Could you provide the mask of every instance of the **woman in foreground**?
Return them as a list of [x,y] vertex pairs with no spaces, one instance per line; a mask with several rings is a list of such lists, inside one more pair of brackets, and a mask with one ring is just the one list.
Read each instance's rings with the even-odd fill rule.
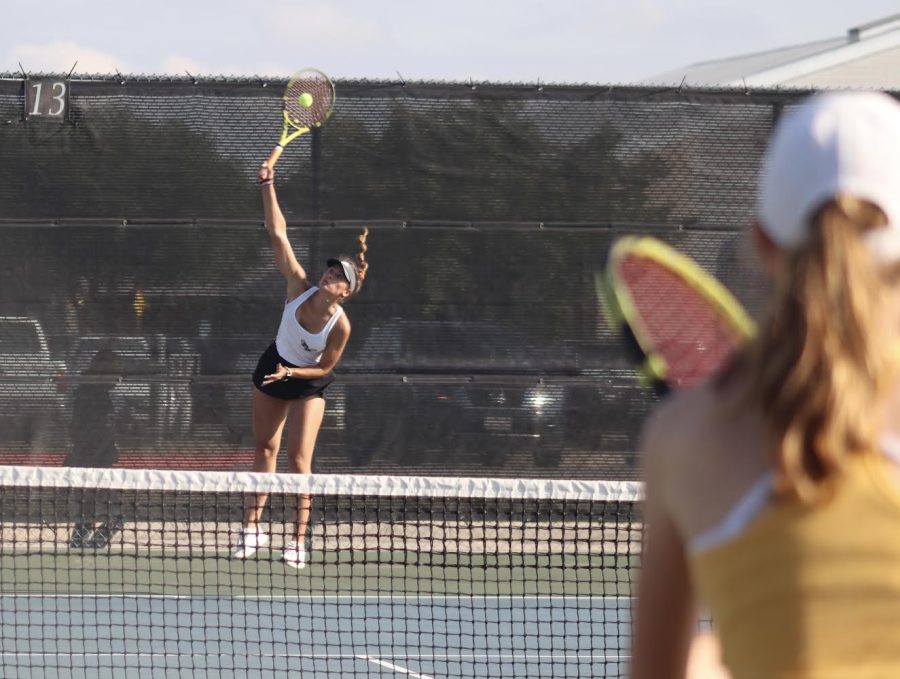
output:
[[[635,679],[660,679],[684,676],[699,603],[710,611],[721,647],[722,662],[734,678],[900,677],[900,104],[883,94],[842,93],[812,97],[778,123],[762,167],[755,234],[763,264],[776,284],[771,311],[755,340],[720,374],[702,386],[671,397],[657,410],[644,432],[647,534],[637,603],[632,675]],[[709,674],[721,671],[708,662]]]

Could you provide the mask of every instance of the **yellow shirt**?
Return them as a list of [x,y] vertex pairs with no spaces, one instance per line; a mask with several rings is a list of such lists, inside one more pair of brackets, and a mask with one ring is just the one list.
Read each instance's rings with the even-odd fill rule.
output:
[[792,502],[772,503],[734,539],[691,556],[691,569],[702,600],[709,608],[723,646],[723,659],[736,679],[814,679],[900,678],[900,493],[880,455],[854,457],[836,484],[834,496],[824,504],[808,507]]

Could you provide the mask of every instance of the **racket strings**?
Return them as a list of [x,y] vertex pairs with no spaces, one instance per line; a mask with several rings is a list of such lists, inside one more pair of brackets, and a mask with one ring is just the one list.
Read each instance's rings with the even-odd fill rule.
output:
[[647,341],[653,349],[666,363],[668,371],[665,379],[675,387],[690,386],[718,370],[744,340],[743,335],[723,313],[702,293],[674,271],[651,259],[633,256],[624,258],[620,263],[619,275],[627,287]]
[[[284,97],[284,104],[288,119],[293,126],[311,128],[322,124],[330,115],[334,101],[334,91],[331,82],[325,75],[315,71],[304,71],[294,76],[289,82]],[[302,97],[306,94],[311,95],[311,101],[308,107],[302,103]]]

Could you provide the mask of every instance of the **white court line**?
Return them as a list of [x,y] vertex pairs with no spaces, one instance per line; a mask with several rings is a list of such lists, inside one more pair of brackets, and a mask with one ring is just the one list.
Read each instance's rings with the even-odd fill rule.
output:
[[434,679],[433,677],[415,672],[409,669],[369,656],[363,655],[357,656],[357,658],[389,669],[399,673],[404,674],[419,679]]

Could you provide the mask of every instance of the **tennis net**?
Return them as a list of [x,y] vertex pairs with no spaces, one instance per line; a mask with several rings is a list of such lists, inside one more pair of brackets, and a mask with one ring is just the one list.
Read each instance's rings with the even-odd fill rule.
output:
[[[252,672],[298,672],[305,677],[618,677],[626,674],[630,631],[631,584],[641,549],[640,485],[636,483],[504,479],[270,474],[152,470],[0,467],[0,649],[5,676],[212,676]],[[244,511],[260,492],[271,494],[261,525],[271,544],[244,560],[231,558]],[[282,548],[294,533],[294,512],[299,495],[313,495],[306,568],[291,568],[281,561]]]

